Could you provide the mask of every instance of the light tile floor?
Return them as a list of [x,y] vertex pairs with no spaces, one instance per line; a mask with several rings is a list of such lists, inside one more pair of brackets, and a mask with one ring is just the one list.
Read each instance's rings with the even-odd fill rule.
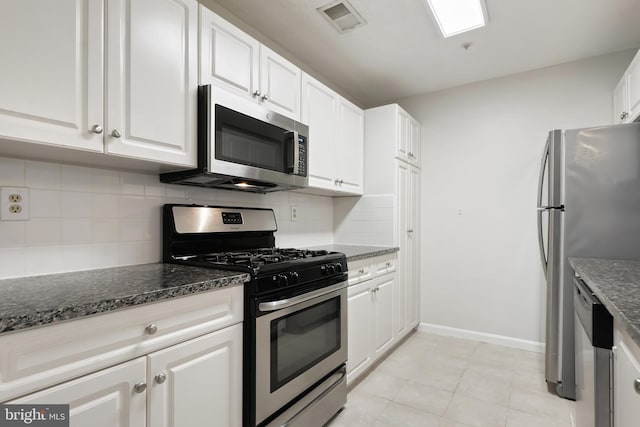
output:
[[400,426],[407,427],[462,427],[467,426],[490,427],[571,427],[575,403],[558,397],[548,392],[544,381],[544,361],[543,354],[473,341],[416,332],[349,393],[346,407],[329,423],[330,427]]

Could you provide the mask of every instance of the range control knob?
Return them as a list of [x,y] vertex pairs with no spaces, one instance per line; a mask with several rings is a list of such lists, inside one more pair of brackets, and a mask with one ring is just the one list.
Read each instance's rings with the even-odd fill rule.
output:
[[285,274],[282,274],[278,275],[278,286],[284,287],[288,286],[289,282],[289,278]]
[[335,265],[331,265],[331,264],[327,266],[327,271],[329,275],[334,275],[336,271],[336,269]]
[[290,277],[289,279],[292,284],[294,284],[294,285],[299,283],[299,273],[295,272],[290,273]]
[[339,263],[335,263],[335,269],[337,273],[341,273],[343,272],[343,268],[341,264]]
[[327,270],[327,266],[326,265],[322,265],[320,268],[321,273],[322,275],[326,275],[328,274]]

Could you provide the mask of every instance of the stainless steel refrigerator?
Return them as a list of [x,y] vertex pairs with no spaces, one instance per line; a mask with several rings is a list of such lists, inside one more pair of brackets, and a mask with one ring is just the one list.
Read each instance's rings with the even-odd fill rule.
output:
[[574,345],[573,272],[568,261],[568,257],[587,257],[617,259],[640,259],[640,123],[633,123],[567,131],[554,130],[549,133],[541,165],[538,193],[538,229],[541,258],[546,277],[546,323],[545,378],[550,387],[555,387],[558,395],[570,399],[576,398]]

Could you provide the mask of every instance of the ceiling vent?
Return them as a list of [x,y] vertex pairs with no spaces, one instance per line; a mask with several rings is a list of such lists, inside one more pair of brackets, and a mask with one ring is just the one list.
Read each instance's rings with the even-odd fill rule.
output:
[[330,3],[317,9],[324,18],[340,33],[347,32],[367,24],[366,22],[362,17],[348,1],[344,0],[339,0]]

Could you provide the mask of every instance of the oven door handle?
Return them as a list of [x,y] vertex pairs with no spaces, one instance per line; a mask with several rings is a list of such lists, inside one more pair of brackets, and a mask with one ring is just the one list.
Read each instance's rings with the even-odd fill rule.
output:
[[347,287],[347,282],[345,281],[334,285],[330,286],[298,296],[286,299],[259,303],[258,309],[262,312],[267,312],[274,311],[292,306],[318,297]]

